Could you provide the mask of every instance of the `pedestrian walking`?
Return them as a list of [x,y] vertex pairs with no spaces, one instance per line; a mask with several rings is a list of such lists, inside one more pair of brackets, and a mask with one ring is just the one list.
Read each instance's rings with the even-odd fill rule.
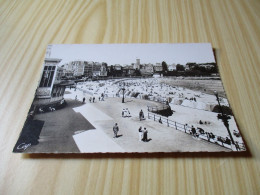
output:
[[141,111],[139,113],[139,117],[140,121],[144,119],[144,114],[141,108]]
[[141,139],[145,142],[148,142],[148,132],[146,128],[144,128],[143,133],[143,139]]
[[139,137],[139,141],[142,141],[143,137],[143,133],[141,125],[140,128],[138,130]]
[[93,104],[95,100],[95,97],[93,97]]
[[116,122],[115,125],[113,127],[114,137],[112,138],[117,138],[117,134],[119,130],[118,124]]
[[85,101],[85,97],[83,97],[83,102],[82,102],[84,105]]
[[89,100],[90,104],[92,102],[92,98],[90,96]]
[[125,117],[125,109],[123,109],[122,112],[122,117]]
[[75,97],[75,100],[77,100],[77,94]]

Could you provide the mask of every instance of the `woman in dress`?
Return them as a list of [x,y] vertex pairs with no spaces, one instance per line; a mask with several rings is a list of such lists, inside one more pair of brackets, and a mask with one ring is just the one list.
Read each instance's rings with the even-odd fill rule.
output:
[[148,140],[148,130],[147,132],[146,128],[144,128],[143,133],[143,139],[141,139],[145,142],[149,141]]
[[138,131],[139,137],[139,141],[142,141],[143,137],[143,133],[141,125]]

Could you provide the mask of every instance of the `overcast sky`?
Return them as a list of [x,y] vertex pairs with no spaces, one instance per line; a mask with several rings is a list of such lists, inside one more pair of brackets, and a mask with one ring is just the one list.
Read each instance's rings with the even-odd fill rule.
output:
[[51,54],[50,58],[58,58],[62,59],[61,64],[76,60],[81,60],[99,62],[105,62],[109,65],[118,64],[122,65],[127,64],[135,63],[137,58],[139,58],[141,63],[155,63],[164,61],[168,64],[177,63],[185,65],[188,62],[204,63],[209,62],[215,62],[215,61],[211,45],[210,43],[192,43],[190,44],[69,44],[61,44],[52,46]]

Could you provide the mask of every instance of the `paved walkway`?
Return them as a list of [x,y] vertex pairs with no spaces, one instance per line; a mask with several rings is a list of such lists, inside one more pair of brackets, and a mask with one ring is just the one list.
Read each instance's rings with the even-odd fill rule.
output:
[[[139,111],[142,109],[147,118],[147,105],[160,105],[156,102],[138,99],[125,99],[125,103],[122,103],[122,98],[106,98],[105,101],[98,101],[96,97],[96,103],[90,103],[86,100],[86,104],[76,108],[74,108],[75,112],[81,113],[95,128],[90,134],[85,132],[77,134],[74,138],[75,142],[82,152],[95,152],[97,151],[96,147],[101,147],[100,152],[108,151],[113,152],[123,152],[121,151],[130,152],[177,152],[210,151],[208,152],[217,151],[229,151],[229,150],[214,144],[209,143],[205,141],[196,139],[189,135],[148,119],[141,121],[139,119]],[[138,129],[140,126],[148,128],[148,139],[150,138],[149,142],[138,141]],[[113,130],[112,130],[114,123],[118,123],[119,127],[119,138],[113,138]],[[123,108],[128,108],[132,116],[124,119],[121,115]],[[81,92],[77,91],[76,94],[80,97]],[[87,140],[96,140],[91,142]],[[118,147],[114,147],[116,143]],[[109,150],[105,148],[109,146]],[[85,97],[88,101],[88,96]],[[93,150],[86,148],[92,148]]]
[[[36,115],[35,119],[46,121],[45,122],[40,135],[39,144],[28,148],[25,152],[36,152],[65,153],[72,152],[76,153],[81,152],[85,153],[108,152],[181,152],[204,151],[230,151],[222,147],[200,140],[198,140],[189,135],[148,119],[140,121],[138,116],[141,109],[144,111],[145,117],[147,117],[147,106],[160,106],[160,103],[156,102],[133,98],[133,99],[126,98],[124,103],[122,103],[122,98],[105,98],[105,101],[99,101],[97,96],[95,103],[88,103],[89,96],[86,96],[86,103],[82,104],[83,93],[80,91],[69,90],[71,93],[66,93],[65,98],[68,104],[65,108],[51,112]],[[138,141],[139,137],[138,130],[140,126],[147,128],[149,142]],[[113,126],[117,122],[119,126],[119,138],[113,138]],[[121,114],[124,108],[128,108],[132,117],[123,118]],[[77,100],[74,99],[77,95]]]
[[80,152],[72,136],[76,133],[80,131],[84,131],[95,128],[79,113],[77,113],[72,109],[76,107],[82,106],[81,102],[69,99],[67,99],[67,105],[65,108],[52,112],[48,112],[40,114],[36,114],[34,118],[38,120],[44,121],[44,125],[41,131],[40,136],[39,143],[38,145],[34,145],[28,148],[25,152],[28,153],[68,153],[73,152],[71,153],[76,153]]
[[90,130],[74,135],[73,137],[81,153],[94,153],[117,152],[124,152],[124,150],[117,144],[111,139],[101,130],[97,129],[92,129],[94,130]]

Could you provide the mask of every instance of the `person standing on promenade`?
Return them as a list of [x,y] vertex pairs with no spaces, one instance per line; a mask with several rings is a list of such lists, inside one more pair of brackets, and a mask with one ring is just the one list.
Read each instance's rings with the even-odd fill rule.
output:
[[141,108],[141,111],[139,112],[139,116],[140,122],[143,118],[144,120],[144,114]]
[[131,117],[130,111],[129,111],[127,107],[125,111],[127,117]]
[[142,141],[143,137],[143,133],[141,125],[139,129],[138,128],[139,137],[139,141]]
[[125,109],[123,109],[122,112],[122,117],[125,117]]
[[118,124],[116,122],[115,125],[113,127],[114,137],[112,138],[117,138],[117,134],[119,130]]
[[83,102],[82,102],[84,105],[85,101],[85,97],[83,97]]
[[145,142],[149,141],[148,140],[148,130],[147,132],[146,128],[144,128],[143,133],[143,139],[141,139]]

